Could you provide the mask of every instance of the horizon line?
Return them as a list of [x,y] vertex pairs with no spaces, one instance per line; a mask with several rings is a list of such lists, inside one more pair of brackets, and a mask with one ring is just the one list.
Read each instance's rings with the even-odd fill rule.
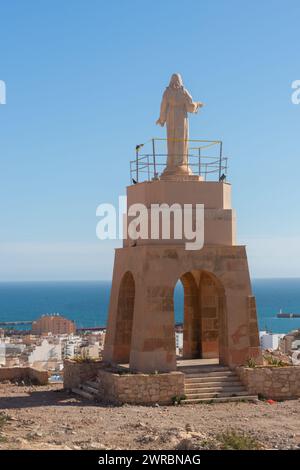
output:
[[[38,282],[42,283],[47,282],[62,282],[60,283],[67,282],[112,282],[112,281],[111,277],[110,279],[41,279],[30,279],[22,280],[18,279],[14,280],[1,280],[0,278],[0,283],[25,283],[34,282],[38,283]],[[292,276],[278,277],[274,276],[268,277],[269,276],[261,277],[254,277],[256,276],[251,277],[251,280],[285,280],[289,279],[292,280],[300,279],[300,275],[298,276]],[[180,280],[179,278],[178,281]]]

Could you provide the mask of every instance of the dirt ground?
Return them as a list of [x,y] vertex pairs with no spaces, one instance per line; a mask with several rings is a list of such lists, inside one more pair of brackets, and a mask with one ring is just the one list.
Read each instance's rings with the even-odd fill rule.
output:
[[218,447],[219,436],[228,431],[232,431],[246,435],[265,449],[300,449],[300,430],[299,426],[300,400],[277,402],[273,404],[263,401],[252,403],[245,402],[172,406],[133,406],[125,405],[117,407],[91,402],[69,394],[62,390],[61,385],[41,386],[20,386],[9,384],[0,384],[0,449],[144,449],[168,450],[177,448],[186,449],[192,448],[201,449]]

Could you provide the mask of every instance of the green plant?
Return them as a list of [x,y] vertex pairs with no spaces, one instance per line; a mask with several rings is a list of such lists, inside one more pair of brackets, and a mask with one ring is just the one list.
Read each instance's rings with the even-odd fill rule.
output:
[[200,449],[207,450],[219,450],[218,447],[217,443],[212,439],[205,439],[203,440],[202,440],[200,445]]
[[246,362],[246,366],[250,368],[255,368],[257,365],[255,359],[252,357],[251,357],[247,359]]
[[228,430],[216,436],[219,442],[222,450],[257,450],[261,448],[260,443],[254,438],[246,433],[238,432],[234,430]]
[[97,359],[86,356],[77,355],[73,357],[73,361],[77,363],[92,363],[97,362]]
[[6,423],[10,420],[10,417],[4,413],[2,411],[0,414],[0,443],[2,443],[7,442],[7,438],[1,434],[1,432]]
[[258,399],[261,401],[266,401],[266,398],[263,394],[259,393],[258,394]]
[[6,422],[10,420],[10,417],[4,413],[0,413],[0,430],[6,423]]
[[175,405],[180,405],[182,401],[186,399],[186,395],[182,394],[184,395],[179,395],[173,396],[171,400],[172,400],[172,404]]
[[265,355],[264,358],[268,365],[274,366],[277,367],[284,367],[286,365],[282,360],[275,357],[271,355]]

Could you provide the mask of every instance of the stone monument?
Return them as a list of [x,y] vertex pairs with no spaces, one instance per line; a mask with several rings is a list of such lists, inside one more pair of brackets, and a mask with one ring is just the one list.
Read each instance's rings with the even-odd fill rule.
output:
[[191,175],[191,171],[188,164],[188,141],[189,137],[188,118],[188,113],[197,113],[199,108],[204,104],[200,102],[194,102],[188,91],[184,88],[182,79],[180,74],[173,74],[171,78],[169,86],[165,90],[162,98],[160,114],[159,118],[156,123],[162,126],[167,125],[167,139],[168,155],[166,168],[162,174],[161,179],[169,179],[176,175],[177,177],[181,175]]
[[159,179],[143,181],[127,187],[127,198],[128,210],[135,203],[143,204],[149,211],[153,204],[179,204],[181,208],[186,204],[204,204],[204,247],[198,250],[187,250],[184,237],[180,239],[162,237],[132,240],[124,238],[123,247],[116,250],[104,353],[104,361],[111,364],[129,364],[130,370],[147,373],[176,371],[174,302],[174,289],[178,280],[182,281],[184,292],[183,356],[186,359],[205,359],[216,358],[221,364],[233,367],[241,365],[250,358],[260,359],[260,351],[255,299],[252,293],[245,246],[236,244],[236,217],[231,205],[231,185],[218,175],[214,181],[204,181],[202,176],[192,174],[188,159],[188,129],[187,112],[195,113],[203,104],[193,101],[189,93],[184,89],[181,78],[178,74],[174,74],[163,96],[158,124],[167,126],[167,164]]

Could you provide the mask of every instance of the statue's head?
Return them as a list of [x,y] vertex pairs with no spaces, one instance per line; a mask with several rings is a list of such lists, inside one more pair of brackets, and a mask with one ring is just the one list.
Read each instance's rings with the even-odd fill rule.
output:
[[171,77],[169,85],[169,87],[174,88],[181,88],[183,87],[183,83],[181,75],[177,73],[174,73]]

